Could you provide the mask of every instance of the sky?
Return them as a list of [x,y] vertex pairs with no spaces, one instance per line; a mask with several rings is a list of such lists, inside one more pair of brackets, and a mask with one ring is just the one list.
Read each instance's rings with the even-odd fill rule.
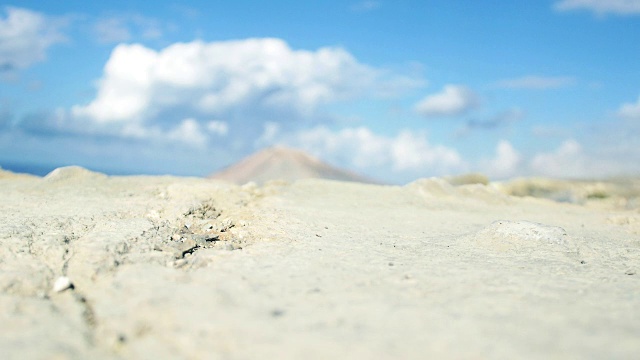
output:
[[474,1],[470,0],[320,1],[118,1],[102,2],[37,0],[0,5],[0,167],[39,173],[61,166],[76,165],[111,174],[169,174],[189,176],[206,176],[264,147],[280,145],[302,149],[328,162],[388,183],[407,183],[417,178],[480,172],[496,180],[521,176],[546,176],[566,178],[597,178],[640,175],[640,0],[598,0]]

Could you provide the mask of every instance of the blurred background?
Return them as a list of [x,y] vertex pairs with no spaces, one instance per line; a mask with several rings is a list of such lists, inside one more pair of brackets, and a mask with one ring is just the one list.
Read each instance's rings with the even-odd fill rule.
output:
[[429,0],[292,2],[275,0],[266,2],[240,1],[125,1],[96,2],[76,1],[17,1],[0,7],[0,166],[5,169],[42,175],[59,166],[76,165],[111,174],[164,174],[206,176],[266,147],[281,146],[296,148],[335,166],[384,183],[405,183],[420,177],[443,176],[479,172],[494,180],[523,176],[546,176],[564,178],[603,178],[615,176],[637,176],[640,172],[640,0],[461,1]]

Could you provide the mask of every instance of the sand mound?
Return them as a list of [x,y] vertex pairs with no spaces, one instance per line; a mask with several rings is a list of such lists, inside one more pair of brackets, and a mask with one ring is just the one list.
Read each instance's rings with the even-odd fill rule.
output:
[[454,203],[465,202],[467,203],[472,202],[506,203],[512,200],[505,194],[491,184],[485,185],[481,183],[474,182],[468,183],[461,183],[457,185],[453,185],[450,181],[444,178],[429,178],[427,179],[419,179],[405,186],[407,188],[418,193],[428,201],[435,198],[445,198],[450,200]]
[[512,253],[530,255],[534,252],[538,252],[542,254],[551,252],[554,253],[559,252],[564,253],[577,251],[576,250],[572,240],[563,228],[527,221],[518,221],[498,220],[476,233],[474,237],[475,241],[482,247],[493,250]]
[[470,173],[468,174],[463,174],[461,175],[444,177],[448,182],[455,186],[464,185],[476,184],[487,185],[489,184],[489,178],[483,174],[475,173]]
[[64,167],[56,168],[44,177],[44,180],[48,182],[61,182],[73,180],[82,180],[86,181],[106,179],[107,175],[100,173],[91,171],[82,167],[78,166],[68,166]]
[[607,204],[616,207],[624,207],[630,209],[640,207],[640,179],[632,178],[615,178],[595,181],[583,180],[563,180],[544,178],[519,178],[498,183],[494,185],[507,194],[520,197],[532,197],[549,199],[559,202],[565,202],[579,204]]

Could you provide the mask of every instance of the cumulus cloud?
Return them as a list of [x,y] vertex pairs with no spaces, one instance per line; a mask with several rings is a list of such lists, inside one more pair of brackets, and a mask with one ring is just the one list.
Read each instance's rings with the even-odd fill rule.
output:
[[185,144],[189,145],[193,145],[197,147],[201,147],[205,145],[208,139],[202,130],[199,124],[196,120],[192,118],[188,118],[183,120],[177,127],[168,132],[167,137],[170,140],[187,143]]
[[226,122],[216,120],[208,121],[192,117],[179,119],[169,124],[145,124],[133,122],[120,124],[108,124],[101,126],[95,126],[81,119],[73,118],[65,109],[58,109],[54,111],[30,113],[22,117],[13,128],[21,132],[48,138],[53,137],[120,140],[130,143],[137,142],[154,143],[158,145],[177,144],[187,148],[205,148],[213,138],[219,140],[227,135],[228,129]]
[[518,89],[532,89],[539,90],[566,87],[572,85],[576,80],[572,77],[563,76],[561,77],[547,77],[530,75],[517,78],[501,80],[496,85],[501,88]]
[[416,132],[406,129],[401,131],[394,136],[387,136],[374,133],[367,127],[346,128],[334,131],[324,126],[320,126],[290,134],[285,134],[274,138],[273,142],[287,145],[303,149],[315,155],[340,165],[360,170],[381,173],[387,173],[387,178],[393,178],[395,174],[408,174],[416,176],[428,176],[448,174],[462,170],[466,165],[456,150],[440,145],[431,144],[425,132]]
[[64,41],[65,38],[61,31],[63,23],[46,17],[42,14],[25,9],[14,7],[5,7],[6,17],[0,16],[0,72],[23,69],[28,67],[34,64],[45,60],[47,51],[52,45]]
[[622,105],[621,106],[617,112],[619,116],[625,118],[629,119],[640,120],[640,95],[636,103],[626,103]]
[[415,111],[419,114],[426,117],[451,116],[461,115],[478,106],[479,104],[479,98],[475,93],[466,87],[458,85],[446,85],[441,92],[427,96],[415,105]]
[[141,121],[143,113],[148,107],[152,106],[149,99],[152,95],[150,67],[156,62],[157,52],[140,45],[119,45],[113,52],[104,69],[105,75],[100,81],[97,98],[86,106],[74,106],[71,111],[75,117],[85,117],[100,123],[117,122]]
[[263,124],[263,131],[260,137],[256,140],[255,145],[257,147],[269,146],[277,142],[277,139],[280,134],[281,129],[279,124],[274,122],[267,122]]
[[99,19],[94,25],[93,30],[98,41],[102,43],[114,43],[130,41],[134,36],[134,34],[139,34],[140,37],[147,39],[153,39],[161,37],[163,32],[160,24],[157,20],[136,14],[127,14]]
[[[358,98],[384,96],[392,89],[397,93],[415,86],[417,81],[407,81],[404,77],[360,63],[343,48],[327,47],[312,51],[291,49],[283,40],[271,38],[255,38],[235,41],[177,43],[160,50],[154,50],[139,44],[121,44],[115,47],[104,68],[102,78],[98,81],[97,94],[89,103],[72,106],[68,113],[69,123],[80,124],[84,127],[118,134],[146,138],[161,131],[171,131],[182,119],[191,118],[198,122],[199,130],[215,136],[227,136],[229,124],[242,128],[245,140],[259,137],[261,124],[270,123],[289,129],[327,117],[318,109],[327,104]],[[226,119],[223,123],[206,119]]]
[[207,130],[211,133],[220,136],[225,136],[227,135],[229,131],[229,127],[227,123],[223,121],[215,120],[211,120],[213,121],[209,121],[206,125]]
[[509,141],[501,140],[496,147],[495,157],[482,163],[482,171],[487,173],[491,178],[508,178],[519,174],[523,160],[522,156],[512,145]]
[[140,127],[136,124],[132,124],[124,127],[122,134],[125,137],[129,136],[134,138],[147,139],[152,140],[156,142],[179,143],[195,148],[202,148],[206,146],[212,135],[219,137],[227,136],[228,131],[228,126],[225,122],[215,120],[207,122],[203,125],[196,118],[185,118],[175,126],[167,130],[163,130],[158,127]]
[[640,0],[561,0],[554,3],[554,8],[559,11],[582,10],[589,10],[599,15],[603,15],[607,13],[622,15],[640,14]]
[[94,32],[98,41],[105,43],[120,42],[124,42],[130,40],[132,35],[129,29],[124,22],[123,19],[117,18],[108,18],[106,19],[101,19],[95,23],[94,28]]
[[176,125],[168,129],[164,129],[157,126],[143,126],[135,123],[127,124],[112,135],[114,136],[127,139],[145,140],[162,143],[178,143],[189,147],[198,148],[205,147],[210,139],[210,134],[218,134],[207,127],[201,125],[199,121],[193,118],[185,118]]
[[[574,139],[570,138],[564,140],[557,148],[531,154],[526,156],[517,151],[511,143],[505,140],[501,140],[496,147],[496,152],[493,158],[480,161],[478,171],[484,172],[491,177],[499,179],[517,176],[543,176],[557,178],[600,178],[638,173],[640,153],[636,146],[625,143],[624,139],[617,139],[621,145],[612,146],[608,144],[601,146],[591,142],[580,142]],[[633,140],[631,144],[636,144]]]
[[249,39],[245,40],[207,43],[199,41],[174,44],[158,52],[138,44],[121,44],[115,48],[105,67],[96,98],[87,105],[80,105],[72,107],[72,115],[102,123],[125,122],[142,122],[176,108],[186,109],[192,112],[212,116],[223,116],[230,111],[240,108],[258,110],[265,109],[286,111],[300,115],[312,113],[319,105],[346,98],[362,92],[375,85],[378,73],[371,67],[361,64],[345,50],[338,48],[322,48],[316,51],[292,50],[284,41],[277,39]]
[[563,142],[560,147],[552,152],[538,154],[533,157],[530,164],[531,171],[535,174],[553,177],[579,177],[591,175],[586,166],[586,158],[581,145],[575,139],[568,139]]

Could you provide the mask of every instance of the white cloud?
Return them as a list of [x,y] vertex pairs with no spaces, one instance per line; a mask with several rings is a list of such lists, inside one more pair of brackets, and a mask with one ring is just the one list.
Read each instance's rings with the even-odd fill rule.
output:
[[99,19],[94,25],[93,30],[98,41],[104,43],[114,43],[130,41],[136,34],[145,39],[153,39],[161,37],[163,33],[160,24],[157,20],[136,14],[125,14]]
[[149,126],[145,127],[135,123],[125,124],[116,135],[125,138],[144,140],[149,140],[162,143],[178,143],[192,147],[204,147],[207,143],[209,139],[206,132],[196,119],[192,118],[185,118],[178,125],[168,130],[164,130],[156,126]]
[[425,117],[442,116],[454,116],[463,114],[479,105],[479,100],[477,95],[472,91],[466,87],[457,85],[446,85],[442,92],[427,96],[415,105],[415,109],[417,113]]
[[105,43],[120,42],[124,42],[130,40],[132,36],[130,30],[126,25],[124,19],[120,18],[107,18],[105,19],[99,19],[94,26],[94,31],[96,35],[97,41]]
[[41,14],[25,9],[13,7],[5,7],[6,17],[0,17],[0,72],[27,68],[35,63],[46,60],[46,53],[49,47],[66,39],[61,32],[62,22],[48,18]]
[[522,162],[523,164],[523,159],[520,153],[516,150],[514,148],[511,143],[505,140],[501,140],[496,147],[496,153],[494,158],[488,161],[485,161],[482,165],[482,171],[488,173],[486,174],[493,178],[507,178],[512,177],[520,173]]
[[550,153],[541,153],[534,156],[531,161],[530,166],[532,172],[537,175],[541,175],[553,177],[580,177],[594,175],[588,171],[587,167],[586,158],[581,145],[575,139],[567,139],[556,150]]
[[[270,138],[258,138],[261,123],[275,124],[275,129],[295,127],[299,124],[327,117],[319,108],[324,105],[356,98],[389,95],[390,88],[396,93],[416,86],[418,82],[382,69],[377,69],[360,63],[350,54],[341,48],[327,47],[312,51],[291,49],[283,40],[270,38],[258,38],[232,41],[176,43],[160,50],[151,49],[139,44],[121,44],[115,47],[104,68],[102,77],[97,83],[97,95],[89,103],[72,106],[68,113],[70,127],[80,125],[91,130],[83,133],[106,133],[142,139],[178,139],[167,134],[173,124],[184,119],[193,119],[207,136],[227,136],[230,124],[242,128],[243,139],[236,139],[237,144],[268,143]],[[209,119],[225,119],[224,123]],[[181,128],[184,135],[187,128]]]
[[215,134],[219,136],[225,136],[227,135],[229,131],[229,127],[227,123],[223,121],[216,120],[212,120],[207,123],[206,127],[209,132],[213,134]]
[[554,9],[561,11],[566,11],[582,9],[591,11],[599,15],[603,15],[609,13],[623,15],[640,14],[640,0],[561,0],[554,4]]
[[73,115],[100,123],[141,122],[153,118],[164,111],[179,108],[211,116],[222,116],[228,111],[240,108],[251,109],[280,109],[303,116],[314,112],[319,105],[361,94],[377,86],[379,71],[362,64],[341,48],[322,48],[316,51],[292,50],[284,41],[277,39],[248,39],[246,40],[207,43],[199,41],[174,44],[158,52],[138,44],[116,46],[105,66],[103,76],[99,83],[97,97],[87,105],[79,105],[72,108]]
[[257,139],[255,143],[256,147],[268,146],[274,143],[279,135],[281,130],[279,124],[274,122],[267,122],[263,124],[263,131],[261,136]]
[[196,147],[203,147],[206,143],[208,139],[204,132],[201,128],[198,122],[195,119],[189,118],[183,120],[177,127],[168,132],[167,139],[173,141],[178,142],[182,142],[188,145]]
[[360,170],[384,174],[380,178],[394,176],[389,171],[396,174],[415,174],[419,176],[429,176],[446,174],[459,171],[467,166],[456,150],[440,145],[434,145],[429,142],[425,133],[402,130],[395,136],[387,136],[376,134],[366,127],[346,128],[337,131],[333,131],[324,126],[320,126],[293,134],[279,136],[274,142],[300,148],[342,166],[356,168]]
[[572,85],[575,81],[575,79],[571,77],[547,77],[530,75],[517,78],[501,80],[496,85],[501,88],[524,89],[546,89],[566,87]]
[[464,165],[462,159],[456,150],[440,145],[432,145],[428,142],[426,134],[422,133],[415,133],[408,130],[402,130],[392,141],[392,151],[393,169],[403,171],[403,170],[418,171],[431,171],[435,170],[439,173],[446,173],[452,171],[458,170]]
[[105,74],[100,83],[97,98],[86,106],[73,106],[71,112],[75,117],[86,118],[100,123],[127,122],[141,122],[152,105],[153,87],[153,81],[152,66],[157,62],[158,54],[152,50],[140,45],[119,45],[114,50],[104,69]]
[[618,115],[621,117],[625,118],[630,119],[640,120],[640,95],[636,103],[626,103],[622,105],[621,106],[618,111]]

